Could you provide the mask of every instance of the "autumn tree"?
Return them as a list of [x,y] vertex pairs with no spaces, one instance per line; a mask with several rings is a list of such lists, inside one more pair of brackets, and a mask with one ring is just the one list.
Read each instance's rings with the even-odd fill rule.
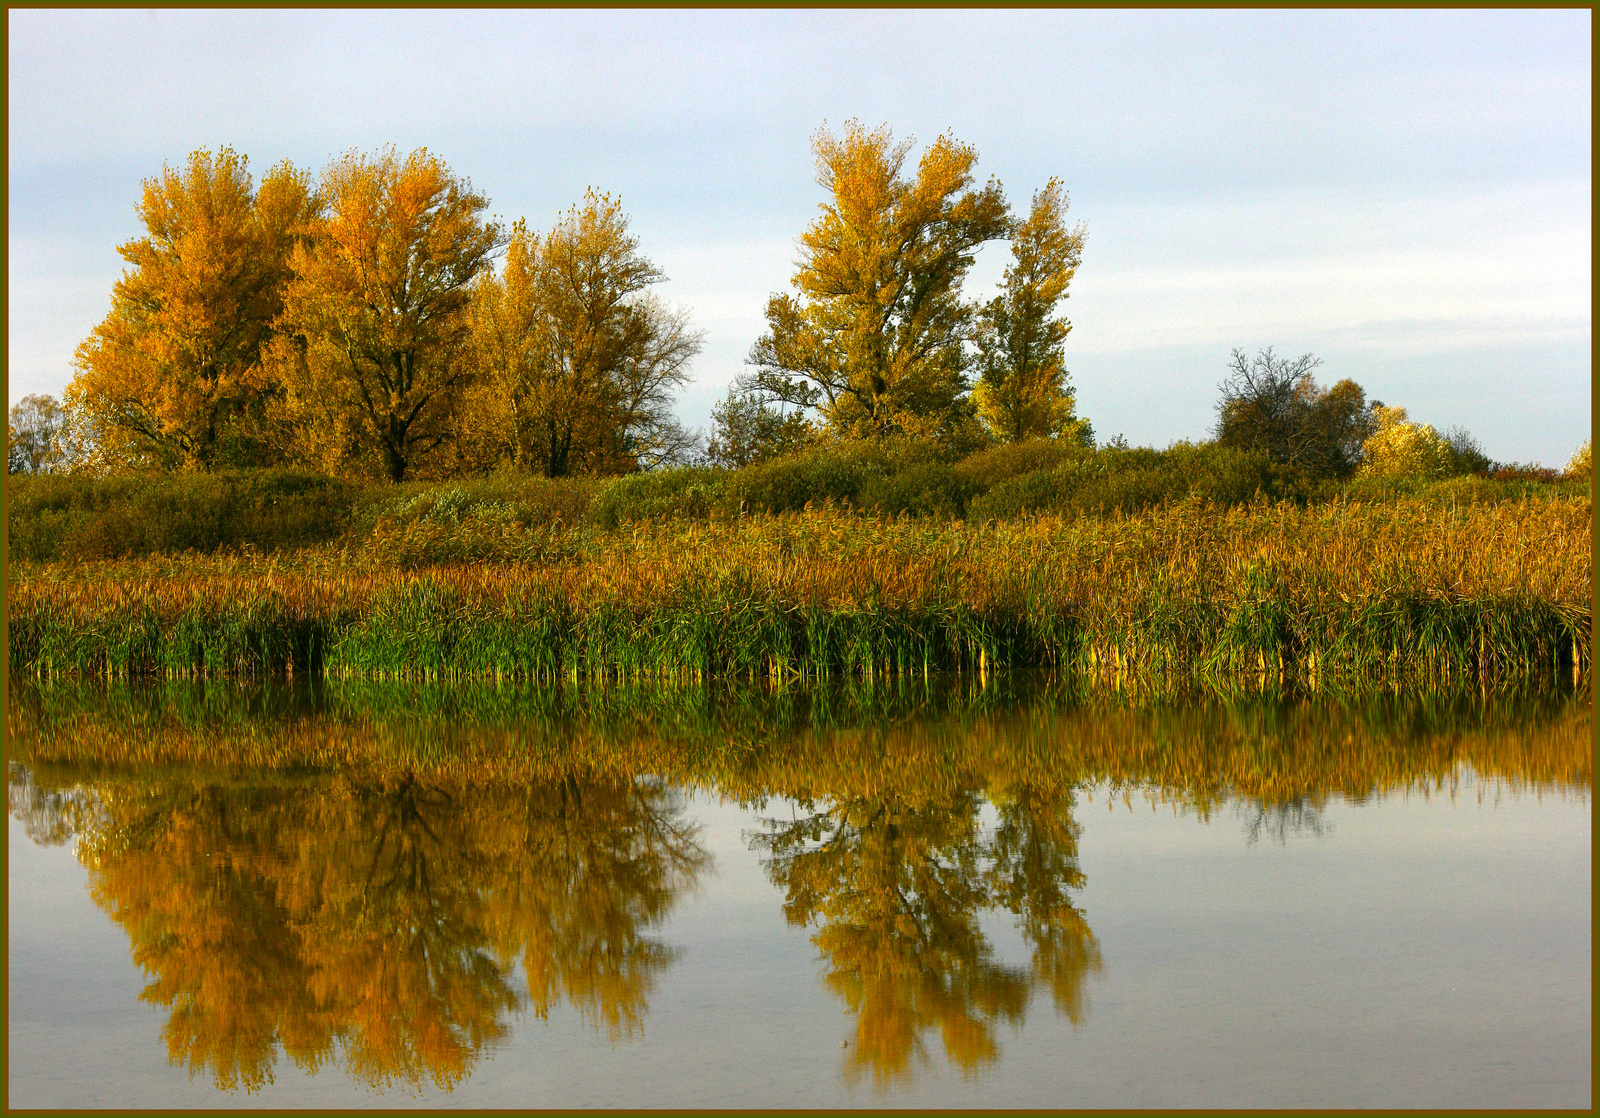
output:
[[773,295],[766,309],[769,330],[753,347],[745,387],[767,399],[819,410],[831,430],[842,434],[875,436],[897,431],[918,435],[949,435],[968,416],[965,342],[970,320],[960,287],[980,244],[1007,234],[1010,221],[1000,185],[992,180],[982,189],[972,188],[976,150],[943,135],[923,153],[913,178],[904,174],[911,141],[895,142],[887,126],[869,130],[852,120],[838,138],[823,129],[813,139],[818,181],[830,195],[821,215],[802,236],[794,294]]
[[319,207],[307,175],[286,162],[271,169],[255,190],[245,157],[224,146],[219,152],[196,151],[182,169],[167,168],[146,182],[136,212],[148,235],[118,247],[131,267],[114,286],[110,313],[75,352],[77,375],[67,391],[66,403],[97,430],[103,464],[185,469],[251,464],[273,457],[273,448],[262,445],[259,423],[262,407],[274,389],[259,360],[281,306],[289,253],[304,238]]
[[489,202],[423,148],[402,159],[392,149],[371,155],[351,151],[324,171],[319,188],[327,205],[310,238],[295,249],[270,362],[287,387],[287,415],[303,455],[327,469],[363,459],[393,481],[403,480],[416,463],[450,436],[452,411],[473,370],[467,352],[471,288],[506,241],[500,226],[481,217]]
[[1244,450],[1260,450],[1282,465],[1302,469],[1315,476],[1345,476],[1352,472],[1361,460],[1363,442],[1375,431],[1373,415],[1361,386],[1346,378],[1326,390],[1317,385],[1311,374],[1322,362],[1308,353],[1293,361],[1276,357],[1269,346],[1250,359],[1241,348],[1233,350],[1229,375],[1220,386],[1219,419],[1216,434],[1218,444]]
[[501,274],[485,273],[475,285],[471,307],[471,347],[480,376],[472,403],[461,416],[464,438],[490,432],[491,453],[499,449],[520,467],[556,478],[576,472],[614,472],[653,465],[681,450],[687,437],[671,416],[672,395],[687,380],[688,364],[703,343],[683,312],[671,310],[648,292],[666,277],[642,252],[617,199],[591,191],[542,240],[519,222],[514,228]]
[[1034,438],[1064,436],[1081,443],[1093,440],[1087,421],[1075,418],[1075,391],[1068,383],[1063,344],[1072,324],[1056,313],[1080,262],[1084,237],[1083,226],[1066,227],[1067,197],[1059,180],[1053,178],[1033,199],[1029,217],[1016,228],[1011,239],[1012,262],[1004,274],[1001,293],[979,309],[976,336],[978,377],[973,394],[979,415],[996,439],[1010,444]]

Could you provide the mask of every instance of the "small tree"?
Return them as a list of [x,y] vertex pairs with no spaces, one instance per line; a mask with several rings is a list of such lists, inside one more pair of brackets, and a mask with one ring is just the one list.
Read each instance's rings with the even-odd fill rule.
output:
[[475,285],[470,312],[470,347],[479,382],[461,416],[469,438],[487,431],[519,467],[557,477],[579,472],[620,472],[676,462],[698,450],[696,439],[671,417],[673,396],[687,379],[689,361],[699,352],[704,337],[692,328],[686,313],[668,307],[648,291],[666,277],[641,252],[618,200],[591,190],[542,240],[519,222],[513,229],[504,268],[498,276],[486,271]]
[[796,451],[806,445],[812,434],[812,427],[799,412],[785,412],[768,404],[756,396],[730,389],[726,399],[712,408],[713,432],[707,446],[707,459],[712,466],[737,469]]
[[1565,475],[1569,478],[1586,481],[1592,480],[1594,473],[1592,453],[1592,440],[1586,439],[1574,454],[1567,464],[1565,470]]
[[1055,314],[1081,259],[1084,229],[1065,225],[1066,196],[1059,180],[1053,179],[1033,199],[1030,217],[1015,229],[1012,239],[1013,264],[1005,271],[1001,294],[979,308],[976,335],[979,377],[973,393],[979,416],[995,438],[1007,443],[1065,435],[1080,443],[1093,441],[1088,423],[1075,417],[1075,395],[1064,364],[1064,342],[1072,324]]
[[1362,388],[1346,378],[1325,391],[1317,385],[1311,373],[1322,361],[1308,353],[1293,361],[1277,358],[1269,346],[1250,359],[1241,348],[1233,350],[1229,375],[1219,386],[1222,395],[1216,437],[1220,445],[1263,452],[1280,464],[1302,469],[1315,476],[1345,476],[1360,463],[1363,443],[1373,433],[1373,421]]
[[1376,430],[1364,443],[1361,471],[1364,475],[1399,478],[1439,479],[1455,473],[1455,456],[1449,442],[1431,426],[1410,422],[1404,407],[1387,407],[1377,403],[1372,409]]
[[33,394],[25,397],[9,410],[7,438],[7,474],[34,474],[55,472],[61,468],[64,458],[62,440],[67,428],[67,414],[51,395]]

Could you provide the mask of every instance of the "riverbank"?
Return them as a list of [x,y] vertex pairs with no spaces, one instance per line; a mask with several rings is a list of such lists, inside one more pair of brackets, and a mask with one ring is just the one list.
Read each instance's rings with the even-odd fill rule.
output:
[[730,520],[647,522],[620,529],[504,526],[502,547],[480,549],[481,559],[410,566],[382,535],[367,547],[12,566],[8,575],[10,670],[43,676],[246,676],[276,674],[509,678],[815,678],[1034,668],[1171,683],[1196,680],[1248,687],[1263,680],[1400,682],[1582,680],[1591,669],[1592,501],[1561,498],[1446,507],[1426,502],[1161,506],[1136,515],[1079,515],[976,524],[932,519],[873,520],[828,509]]

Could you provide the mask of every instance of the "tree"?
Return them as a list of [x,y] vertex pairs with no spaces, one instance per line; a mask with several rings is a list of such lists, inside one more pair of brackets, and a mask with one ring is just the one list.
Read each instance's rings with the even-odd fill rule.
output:
[[466,420],[499,431],[498,442],[517,465],[555,477],[581,471],[613,472],[651,466],[682,454],[692,439],[671,417],[672,395],[687,379],[687,365],[701,347],[703,336],[691,329],[686,313],[671,310],[647,292],[666,277],[641,252],[618,200],[591,191],[542,239],[515,225],[502,274],[485,273],[474,287],[471,343],[481,382]]
[[757,370],[742,383],[763,398],[802,408],[818,407],[829,428],[839,434],[877,436],[896,431],[922,435],[947,435],[970,415],[965,371],[969,310],[961,299],[961,284],[978,246],[1009,232],[1009,218],[1000,185],[992,180],[981,190],[971,189],[977,152],[943,135],[922,154],[914,179],[902,176],[911,141],[894,142],[887,125],[870,131],[851,120],[840,138],[820,130],[813,139],[818,181],[831,195],[818,218],[802,236],[794,294],[773,295],[766,308],[769,330],[755,345],[748,360]]
[[452,411],[473,370],[466,354],[471,287],[506,241],[499,225],[480,219],[489,202],[423,148],[401,160],[391,148],[372,156],[351,151],[324,171],[320,187],[327,206],[313,237],[295,248],[271,362],[288,386],[288,420],[298,429],[301,446],[327,468],[342,459],[365,458],[391,480],[400,482],[420,459],[450,436]]
[[1233,350],[1229,377],[1222,382],[1217,441],[1221,446],[1263,451],[1275,462],[1307,471],[1314,476],[1346,476],[1360,463],[1363,443],[1375,428],[1363,389],[1348,378],[1323,391],[1311,376],[1322,361],[1308,353],[1293,361],[1276,358],[1270,346],[1251,359],[1240,349]]
[[9,410],[7,438],[7,474],[34,474],[54,472],[62,466],[64,457],[62,439],[67,427],[66,413],[51,395],[32,394],[25,397]]
[[1375,429],[1364,443],[1361,472],[1370,476],[1439,479],[1456,472],[1456,454],[1448,441],[1431,426],[1409,422],[1405,408],[1375,404],[1372,410]]
[[258,427],[262,406],[274,389],[261,367],[260,356],[280,310],[289,252],[305,235],[319,205],[305,174],[286,162],[274,167],[254,190],[246,158],[226,147],[216,153],[196,151],[182,171],[169,168],[145,182],[137,213],[149,235],[120,246],[118,251],[133,267],[114,285],[111,312],[75,352],[76,377],[67,391],[68,407],[82,411],[99,432],[105,464],[191,469],[256,463],[273,452],[261,444]]
[[730,389],[726,399],[712,408],[713,433],[707,445],[707,459],[711,465],[723,468],[738,469],[799,450],[810,440],[812,427],[798,411],[785,412],[752,395]]
[[1063,221],[1068,202],[1059,180],[1053,178],[1033,199],[1030,217],[1015,230],[1012,239],[1013,262],[1004,275],[1001,294],[980,308],[976,336],[979,376],[974,392],[978,414],[995,437],[1007,443],[1064,435],[1078,442],[1093,441],[1088,422],[1074,418],[1075,392],[1067,383],[1063,344],[1072,324],[1055,314],[1081,259],[1084,231],[1082,225],[1069,229]]

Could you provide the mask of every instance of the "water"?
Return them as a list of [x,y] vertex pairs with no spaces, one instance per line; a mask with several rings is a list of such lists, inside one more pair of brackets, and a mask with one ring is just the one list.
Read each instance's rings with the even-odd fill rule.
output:
[[119,688],[13,685],[9,730],[9,1104],[14,1107],[373,1106],[1589,1107],[1591,1100],[1591,707],[1573,697],[1147,700],[1065,694],[1037,681],[940,681],[904,687],[793,692],[361,685]]

